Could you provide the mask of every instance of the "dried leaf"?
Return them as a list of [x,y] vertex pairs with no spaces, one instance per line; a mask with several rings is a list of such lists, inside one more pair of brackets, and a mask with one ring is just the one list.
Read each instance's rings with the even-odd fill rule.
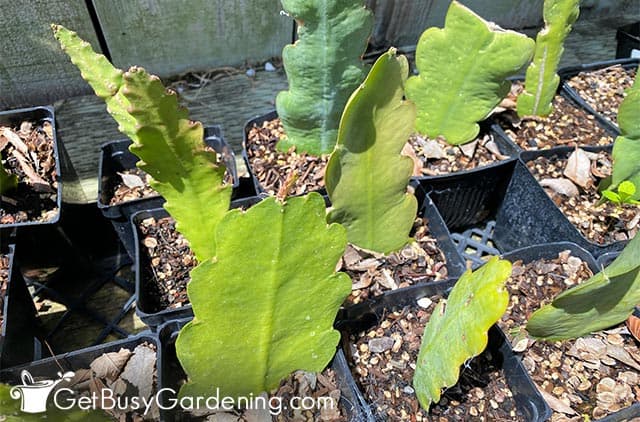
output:
[[134,386],[138,388],[141,397],[150,397],[153,392],[153,378],[156,362],[156,352],[146,344],[141,344],[135,348],[133,354],[121,374],[121,378],[129,382]]
[[569,156],[564,173],[564,175],[580,186],[585,188],[594,182],[591,177],[591,162],[586,153],[581,148],[576,148],[573,153]]
[[472,158],[475,153],[476,148],[478,144],[478,143],[477,139],[475,141],[460,145],[459,146],[460,149],[465,156],[469,158]]
[[571,180],[563,178],[547,178],[543,179],[539,182],[542,187],[547,187],[551,189],[555,192],[570,198],[571,197],[577,197],[579,194],[578,188],[575,185]]
[[504,160],[508,158],[509,157],[503,154],[502,154],[497,144],[492,139],[484,144],[484,147],[490,152],[494,155],[500,160]]
[[91,369],[93,370],[97,377],[104,378],[113,381],[121,374],[122,369],[129,359],[132,353],[127,349],[120,349],[120,351],[103,354],[94,360],[90,365]]
[[578,413],[567,404],[558,398],[548,393],[544,390],[539,387],[538,388],[543,398],[551,408],[552,410],[569,415],[577,415]]
[[636,339],[636,340],[640,341],[640,318],[634,315],[632,315],[627,319],[626,324],[630,332]]
[[446,152],[438,142],[430,139],[426,141],[421,140],[420,144],[422,148],[422,154],[428,159],[440,159],[446,157]]
[[615,345],[609,344],[607,347],[607,355],[639,371],[640,371],[640,366],[623,347]]
[[423,163],[417,156],[413,147],[408,141],[403,148],[400,154],[408,157],[412,159],[413,163],[413,171],[412,176],[421,176],[422,174]]
[[49,183],[36,173],[36,172],[25,156],[17,149],[12,150],[12,154],[18,161],[23,171],[29,180],[27,181],[33,188],[37,192],[54,192],[53,188],[49,184]]
[[28,147],[17,134],[7,127],[2,127],[0,134],[6,138],[22,155],[27,156],[29,153],[29,149]]
[[123,182],[126,186],[130,188],[143,187],[145,186],[145,184],[141,177],[137,175],[118,172],[118,174],[121,178]]

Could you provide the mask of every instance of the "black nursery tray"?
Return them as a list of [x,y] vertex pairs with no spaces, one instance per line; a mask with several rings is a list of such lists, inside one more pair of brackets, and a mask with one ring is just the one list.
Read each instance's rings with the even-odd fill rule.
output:
[[[345,309],[336,324],[337,328],[347,334],[356,334],[377,325],[384,314],[388,312],[401,309],[407,306],[417,306],[417,301],[421,298],[436,295],[447,296],[456,280],[449,280],[444,282],[425,285],[413,286],[403,289],[390,292],[361,304],[355,305]],[[489,342],[487,348],[499,363],[511,390],[517,408],[524,416],[527,421],[545,421],[551,414],[550,409],[528,376],[518,357],[516,357],[501,331],[494,325],[489,332]],[[368,402],[363,412],[366,416],[365,422],[381,422],[380,416],[373,414],[374,405]],[[350,351],[345,342],[345,353],[349,362]]]
[[[174,391],[178,391],[186,376],[176,356],[175,342],[179,331],[191,318],[169,321],[158,328],[159,347],[158,362],[158,384],[160,389],[168,388]],[[367,420],[365,410],[363,406],[364,399],[357,390],[342,351],[338,350],[329,366],[334,370],[337,384],[341,391],[340,404],[346,412],[349,422],[363,422]],[[176,412],[176,409],[161,409],[160,413],[161,421],[166,422],[177,422],[190,420],[189,416],[181,412]],[[166,400],[166,396],[162,395],[160,400]],[[163,401],[165,408],[167,402]]]
[[3,300],[3,312],[2,335],[0,339],[0,368],[18,365],[32,361],[40,349],[39,328],[36,318],[36,311],[32,300],[15,259],[15,245],[4,245],[1,252],[9,256],[9,264],[7,284]]
[[31,221],[8,224],[0,224],[0,233],[3,239],[14,232],[18,228],[43,226],[56,224],[60,218],[62,198],[61,165],[60,160],[60,156],[63,146],[58,140],[56,133],[56,127],[54,111],[53,107],[47,106],[39,106],[37,107],[25,108],[0,112],[0,125],[8,125],[13,126],[18,125],[24,121],[32,121],[41,124],[44,122],[50,123],[52,129],[53,145],[53,151],[55,163],[55,176],[57,181],[56,200],[57,213],[55,217],[43,222]]

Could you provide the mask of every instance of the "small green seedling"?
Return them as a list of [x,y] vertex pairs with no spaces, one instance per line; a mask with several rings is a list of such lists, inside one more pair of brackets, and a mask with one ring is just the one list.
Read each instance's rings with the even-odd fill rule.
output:
[[492,257],[485,265],[473,272],[468,270],[456,283],[447,300],[443,300],[437,305],[425,327],[413,382],[417,397],[422,407],[428,410],[430,405],[439,401],[441,396],[441,390],[455,384],[459,377],[461,365],[469,359],[480,354],[487,346],[489,328],[500,319],[507,309],[509,297],[505,284],[511,273],[511,262]]
[[429,28],[421,36],[416,49],[416,64],[420,74],[409,78],[406,85],[406,96],[417,105],[416,131],[434,138],[442,135],[449,144],[463,144],[476,138],[481,127],[476,123],[487,117],[491,112],[510,91],[511,83],[505,79],[515,74],[531,59],[534,48],[534,41],[519,33],[503,30],[489,23],[455,0],[449,6],[444,28]]
[[551,341],[556,341],[575,338],[616,325],[626,320],[640,301],[640,236],[637,235],[630,241],[617,258],[608,266],[585,282],[558,295],[552,302],[533,313],[526,328],[531,336]]
[[417,199],[406,191],[413,169],[412,159],[400,154],[412,131],[415,120],[415,105],[403,99],[403,87],[408,75],[408,62],[404,56],[396,56],[396,49],[391,49],[376,61],[365,81],[353,94],[346,105],[339,128],[337,146],[329,160],[325,175],[325,184],[333,206],[327,220],[342,224],[347,230],[348,240],[359,247],[383,253],[388,253],[402,248],[409,240],[409,235],[417,210]]
[[361,58],[366,48],[368,39],[373,27],[373,15],[365,7],[364,0],[282,0],[283,9],[298,22],[298,38],[295,44],[284,46],[282,57],[290,89],[279,93],[276,99],[276,107],[286,135],[276,146],[281,151],[286,151],[294,145],[297,152],[305,152],[315,155],[328,154],[332,152],[336,142],[339,121],[345,105],[350,95],[365,78],[367,70]]
[[627,180],[622,182],[618,187],[617,192],[610,190],[605,190],[601,192],[602,196],[606,199],[615,204],[619,206],[626,204],[635,205],[639,205],[640,201],[632,199],[636,192],[636,187],[632,182]]
[[17,176],[10,173],[7,170],[6,171],[0,159],[0,194],[3,194],[8,191],[15,188],[18,182]]
[[556,93],[560,80],[556,72],[564,49],[563,45],[566,38],[572,29],[572,24],[578,19],[580,0],[544,0],[543,13],[545,27],[537,34],[534,58],[526,72],[525,89],[517,98],[517,112],[520,117],[533,115],[538,116],[546,116],[552,112],[552,101]]

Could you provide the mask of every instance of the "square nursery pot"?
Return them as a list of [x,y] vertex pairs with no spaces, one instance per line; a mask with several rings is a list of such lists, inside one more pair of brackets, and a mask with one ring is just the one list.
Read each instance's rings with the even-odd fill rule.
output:
[[616,34],[617,43],[616,58],[638,57],[640,54],[640,22],[636,22],[625,26],[619,27]]
[[[558,230],[557,234],[548,238],[547,242],[569,241],[574,243],[587,250],[596,257],[608,252],[620,251],[629,240],[613,241],[606,243],[598,243],[585,237],[568,219],[560,209],[548,195],[533,176],[536,181],[537,189],[544,194],[544,198],[540,195],[536,193],[536,197],[540,196],[541,206],[548,210],[548,220],[554,222]],[[541,151],[526,151],[521,154],[521,160],[525,165],[539,157],[544,157],[548,158],[556,156],[562,158],[568,157],[575,149],[571,147],[560,147]],[[582,149],[588,152],[599,152],[603,151],[611,153],[613,146],[604,146],[600,147],[582,147]],[[531,189],[536,189],[533,185]]]
[[[629,88],[633,81],[633,73],[637,71],[640,62],[640,58],[624,58],[569,67],[559,70],[560,77],[561,75],[563,92],[584,109],[595,117],[608,131],[617,136],[619,132],[617,121],[618,107],[623,98],[623,89]],[[591,80],[582,81],[577,77],[592,78]]]
[[[620,252],[613,252],[602,255],[597,261],[588,251],[573,243],[567,242],[559,242],[532,246],[512,251],[501,257],[511,262],[522,261],[523,265],[542,259],[548,260],[558,258],[559,253],[570,250],[571,256],[576,257],[583,261],[589,268],[594,275],[601,270],[603,265],[607,266]],[[636,403],[596,420],[596,422],[619,422],[631,420],[636,420],[635,418],[640,417],[640,403]],[[521,290],[526,296],[536,297],[535,292]],[[517,352],[518,359],[523,359],[524,354]],[[564,362],[564,365],[574,366]],[[561,273],[557,277],[564,277]],[[525,289],[524,285],[518,289]]]
[[[130,200],[114,205],[109,204],[110,200],[121,181],[121,177],[117,174],[128,170],[136,169],[136,163],[140,160],[128,150],[132,142],[127,139],[102,144],[101,151],[99,169],[98,207],[102,212],[104,216],[110,219],[127,250],[133,258],[134,253],[133,238],[130,228],[129,219],[137,211],[161,207],[166,200],[157,194],[143,198]],[[204,127],[204,142],[222,156],[222,161],[225,165],[233,181],[232,200],[251,195],[252,189],[247,189],[246,185],[251,183],[245,180],[242,185],[237,173],[234,153],[224,139],[220,125],[214,125]]]
[[[140,228],[141,222],[146,219],[151,218],[159,220],[170,216],[164,208],[155,208],[137,211],[131,218],[130,225],[133,233],[134,253],[135,258],[134,263],[136,298],[136,313],[144,323],[153,330],[165,322],[193,316],[192,308],[190,303],[176,308],[161,308],[158,295],[163,294],[158,291],[156,286],[159,281],[155,281],[155,274],[148,255],[144,250],[144,236]],[[254,197],[237,200],[231,203],[231,208],[247,208],[259,202],[262,198]],[[185,290],[181,293],[186,295],[186,278],[181,288]],[[185,250],[180,256],[184,256],[189,247],[185,246]],[[195,265],[195,260],[191,265]]]
[[[256,193],[262,196],[270,194],[264,186],[260,182],[250,162],[248,150],[249,138],[250,131],[254,126],[261,127],[264,122],[267,122],[278,118],[277,110],[276,112],[275,110],[268,113],[254,117],[245,123],[243,132],[242,155],[245,165],[253,183]],[[315,191],[324,196],[327,195],[325,187],[323,187],[318,189],[306,191],[299,195],[303,195],[312,191]],[[288,196],[299,196],[292,194]]]
[[[157,367],[157,356],[158,346],[157,337],[148,333],[140,333],[140,334],[121,340],[98,345],[59,355],[35,361],[28,364],[9,368],[0,371],[0,382],[16,386],[17,391],[11,394],[13,398],[22,400],[35,391],[28,392],[30,385],[37,383],[41,380],[49,380],[48,385],[52,388],[61,382],[60,389],[70,385],[64,381],[72,380],[74,376],[79,377],[83,370],[96,371],[91,365],[94,360],[107,353],[114,353],[125,349],[133,352],[136,347],[147,342],[153,350],[155,348],[154,373]],[[123,368],[128,361],[121,362],[117,357],[106,359],[108,363],[95,367],[101,366],[108,371],[117,371],[117,380],[121,380],[120,375]],[[138,366],[131,371],[127,382],[134,383],[131,379],[142,376],[146,373],[144,363],[137,361]],[[107,388],[101,376],[96,376],[97,383],[90,386],[97,388],[97,394],[101,394],[102,388]],[[51,394],[48,401],[47,411],[51,411],[54,407]],[[152,394],[157,394],[157,381],[154,380]],[[52,415],[51,420],[62,420],[60,415]],[[131,389],[127,387],[127,394],[136,395]],[[86,382],[93,380],[93,376],[88,376]],[[47,381],[40,381],[44,386]],[[77,404],[73,409],[78,410]],[[66,377],[63,381],[63,372]],[[119,393],[114,393],[115,398]]]
[[[400,310],[408,306],[419,308],[418,301],[422,298],[438,295],[443,297],[447,296],[456,280],[450,280],[443,282],[427,285],[414,286],[404,289],[386,293],[368,302],[349,307],[335,325],[345,334],[346,340],[350,334],[355,334],[375,328],[389,312]],[[491,359],[502,372],[513,397],[514,406],[521,414],[525,421],[545,421],[550,415],[550,410],[526,372],[520,360],[516,357],[501,331],[494,325],[490,330],[488,346],[483,355],[488,353]],[[366,416],[365,421],[372,422],[388,420],[386,415],[376,414],[376,403],[368,402],[362,411]],[[351,366],[355,346],[349,341],[344,341],[343,345],[347,361]],[[366,398],[357,382],[354,381],[362,396]],[[403,390],[399,394],[414,394]],[[368,376],[375,377],[373,370]],[[391,388],[396,387],[391,385],[385,388]]]
[[[159,328],[158,335],[160,347],[158,358],[158,380],[159,388],[163,389],[167,388],[177,392],[186,379],[186,375],[179,362],[176,355],[175,343],[179,330],[191,319],[183,319],[165,323]],[[343,352],[339,349],[329,366],[334,371],[337,385],[341,392],[339,404],[345,412],[349,422],[359,422],[367,420],[365,410],[363,406],[364,400],[357,389],[351,376]],[[175,409],[161,410],[160,420],[164,422],[174,422],[191,420],[188,414]],[[168,408],[165,394],[160,396],[164,406]]]
[[[19,128],[21,123],[27,121],[34,123],[34,128],[40,128],[46,123],[51,126],[52,151],[55,167],[52,176],[56,183],[55,192],[47,193],[52,198],[41,199],[41,195],[24,183],[19,183],[16,194],[22,197],[30,195],[29,201],[32,202],[26,207],[20,207],[20,209],[35,209],[30,205],[34,205],[36,210],[43,213],[48,211],[52,213],[46,221],[33,221],[30,217],[29,221],[0,223],[0,240],[5,242],[19,229],[23,230],[31,228],[34,233],[39,226],[56,224],[60,218],[62,195],[62,189],[60,155],[62,151],[62,145],[57,138],[54,111],[52,107],[46,106],[33,107],[0,112],[0,126],[9,126],[13,128]],[[0,204],[1,208],[10,209],[14,206],[3,196]]]
[[6,276],[6,280],[0,280],[0,284],[6,282],[5,289],[2,293],[2,314],[3,318],[1,330],[0,345],[0,368],[4,368],[31,362],[38,353],[40,348],[39,334],[35,307],[24,280],[20,272],[15,259],[15,245],[5,245],[0,252],[5,257],[2,261],[8,261],[8,268],[1,269]]

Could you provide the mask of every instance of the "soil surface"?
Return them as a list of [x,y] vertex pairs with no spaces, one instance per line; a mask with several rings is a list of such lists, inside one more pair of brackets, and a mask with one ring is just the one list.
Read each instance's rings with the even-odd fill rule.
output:
[[620,64],[602,69],[586,72],[582,72],[568,80],[568,83],[592,108],[612,122],[617,124],[617,119],[618,109],[625,96],[625,90],[632,86],[636,73],[636,68],[625,69]]
[[4,310],[4,299],[9,279],[9,271],[10,259],[9,255],[1,254],[0,257],[0,330],[3,326]]
[[617,241],[633,238],[640,229],[640,206],[627,204],[617,205],[611,202],[607,201],[599,205],[601,195],[598,190],[598,185],[601,179],[611,174],[612,159],[610,154],[606,152],[592,153],[584,153],[577,150],[574,157],[581,157],[576,160],[578,170],[568,173],[569,159],[556,156],[550,158],[540,157],[527,163],[527,167],[539,182],[544,186],[547,193],[573,225],[588,239],[599,244],[606,244]]
[[435,176],[469,170],[489,165],[510,157],[501,154],[493,134],[482,134],[475,140],[466,144],[458,146],[448,144],[443,138],[430,139],[414,133],[408,142],[414,151],[407,151],[405,147],[405,153],[414,159],[414,176]]
[[413,308],[407,307],[402,310],[386,314],[378,325],[360,334],[350,336],[352,365],[355,378],[375,414],[384,420],[393,421],[520,421],[525,419],[517,410],[513,395],[506,382],[505,375],[488,349],[479,356],[473,359],[461,369],[461,375],[457,384],[444,391],[439,402],[431,406],[429,414],[421,408],[412,385],[415,364],[421,344],[421,338],[426,324],[437,303],[442,299],[438,296],[433,296],[424,304],[425,308],[417,307]]
[[578,145],[582,146],[591,145],[607,145],[613,143],[613,139],[597,122],[594,116],[574,106],[565,98],[559,95],[554,96],[552,112],[549,116],[543,118],[539,117],[527,117],[520,119],[515,112],[515,107],[517,96],[522,90],[522,82],[513,83],[511,92],[502,105],[508,104],[505,110],[495,115],[497,121],[509,136],[524,150],[534,150],[547,149],[559,146]]
[[18,184],[16,188],[7,191],[0,198],[0,224],[10,224],[28,222],[46,222],[56,217],[59,211],[56,203],[57,199],[57,180],[55,164],[53,132],[51,124],[45,121],[41,124],[24,120],[18,127],[0,126],[0,150],[2,162],[6,171],[18,177]]
[[379,254],[361,249],[349,244],[342,258],[340,270],[344,271],[352,277],[352,293],[346,300],[350,303],[358,303],[370,297],[382,294],[384,291],[393,290],[423,282],[430,282],[443,280],[448,277],[448,271],[444,254],[438,247],[437,241],[429,232],[427,220],[419,217],[415,221],[411,236],[416,241],[409,244],[399,251],[388,255]]
[[524,365],[554,411],[551,421],[570,421],[575,422],[599,418],[640,401],[640,349],[623,324],[608,330],[602,331],[573,340],[558,342],[534,341],[528,337],[525,329],[526,323],[532,312],[551,301],[559,293],[570,287],[586,281],[592,274],[585,262],[565,251],[559,254],[558,258],[549,260],[538,260],[526,265],[519,261],[514,262],[512,275],[507,284],[511,297],[509,307],[499,324],[510,340],[516,352],[522,353]]
[[[143,288],[149,291],[148,297],[154,299],[149,305],[149,312],[158,312],[165,309],[176,309],[189,303],[186,290],[186,285],[190,279],[189,272],[197,263],[195,256],[191,250],[187,241],[175,228],[175,220],[169,217],[159,219],[149,218],[142,220],[139,226],[141,237],[141,250],[146,259],[142,261],[142,281]],[[151,265],[144,265],[145,261]]]
[[[110,205],[116,205],[134,200],[151,197],[158,196],[158,192],[150,186],[152,180],[151,175],[136,167],[132,169],[127,169],[118,173],[118,179],[113,189],[108,192],[108,199],[107,203]],[[228,185],[233,185],[233,175],[227,171],[224,176],[224,183]],[[204,149],[210,152],[216,152],[208,146]],[[218,162],[221,162],[221,155],[218,153]]]
[[[347,414],[339,402],[341,396],[341,392],[337,384],[334,371],[329,368],[320,373],[297,371],[281,381],[280,386],[269,395],[262,394],[261,398],[268,400],[266,408],[213,413],[207,409],[192,411],[190,420],[212,422],[246,422],[271,421],[275,422],[304,421],[347,422]],[[299,398],[305,398],[305,404],[299,402]],[[304,407],[307,409],[293,409],[293,407]]]
[[[324,187],[324,173],[329,156],[316,157],[305,153],[297,154],[294,147],[285,153],[278,151],[275,146],[284,133],[280,118],[263,122],[261,126],[255,126],[250,129],[247,137],[246,146],[247,156],[251,170],[258,180],[264,191],[270,195],[291,196],[299,195],[318,190]],[[292,185],[287,182],[297,177]],[[280,192],[288,187],[288,192]]]
[[[129,404],[133,397],[143,398],[148,401],[157,391],[156,382],[157,377],[156,362],[156,346],[145,342],[130,350],[122,348],[118,351],[102,354],[92,361],[89,368],[73,368],[74,375],[59,384],[58,388],[65,388],[73,390],[76,401],[80,397],[90,398],[93,393],[98,397],[107,390],[111,390],[111,397],[124,404],[126,399]],[[148,414],[144,415],[144,404],[140,410],[105,409],[102,409],[115,420],[126,421],[159,421],[159,410],[154,399]],[[69,393],[61,392],[60,396],[61,404],[69,397]],[[101,400],[97,399],[95,403],[96,409],[100,409]],[[105,399],[106,408],[113,403]]]

